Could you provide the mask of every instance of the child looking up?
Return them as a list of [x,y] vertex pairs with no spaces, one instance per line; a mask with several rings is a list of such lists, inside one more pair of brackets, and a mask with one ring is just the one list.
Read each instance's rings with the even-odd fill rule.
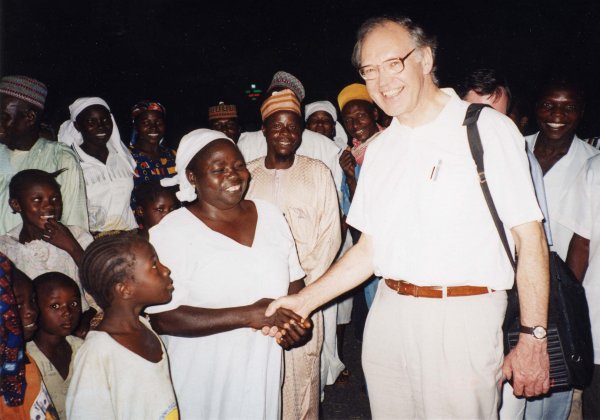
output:
[[140,314],[145,306],[170,302],[173,287],[169,269],[160,263],[154,249],[147,240],[138,235],[122,234],[98,238],[85,252],[81,266],[81,276],[84,287],[104,310],[104,317],[97,330],[90,331],[75,360],[73,376],[67,397],[67,418],[109,419],[179,419],[178,410],[169,371],[167,354],[159,337],[151,330],[150,325]]
[[[50,173],[36,169],[29,169],[18,172],[11,180],[9,186],[9,204],[14,212],[21,216],[22,223],[4,235],[0,236],[0,252],[6,254],[16,267],[32,278],[48,272],[60,272],[75,280],[79,285],[78,265],[83,254],[83,249],[94,240],[88,232],[77,226],[66,226],[59,222],[62,212],[62,198],[59,185],[55,178],[60,172]],[[84,298],[83,303],[84,316],[76,334],[83,337],[89,328],[90,321],[96,313]]]
[[79,288],[73,280],[64,274],[56,272],[50,272],[37,277],[33,281],[39,307],[38,330],[33,339],[27,346],[27,350],[41,371],[44,382],[61,419],[66,419],[65,404],[67,391],[71,378],[72,362],[77,352],[83,343],[82,339],[71,335],[79,323],[81,312],[81,298]]
[[[25,358],[25,375],[26,385],[23,405],[12,407],[5,405],[3,400],[0,406],[0,419],[7,420],[44,419],[49,420],[58,419],[58,415],[42,379],[41,374],[35,362],[26,353]],[[24,273],[13,267],[12,275],[13,283],[12,287],[14,294],[23,331],[23,341],[30,341],[37,329],[38,309],[32,282]]]
[[160,222],[168,213],[180,207],[180,204],[173,189],[168,187],[163,187],[160,182],[155,180],[146,182],[134,187],[133,194],[135,205],[134,213],[139,226],[138,233],[146,239],[149,237],[148,232],[149,229]]

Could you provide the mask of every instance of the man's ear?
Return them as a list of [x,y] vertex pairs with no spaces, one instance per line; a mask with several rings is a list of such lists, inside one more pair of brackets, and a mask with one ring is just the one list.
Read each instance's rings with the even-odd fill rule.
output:
[[24,112],[25,118],[27,122],[27,126],[31,127],[35,125],[38,118],[38,115],[36,111],[29,109]]
[[266,128],[264,124],[261,125],[261,130],[264,136],[266,137]]
[[379,111],[376,106],[373,105],[373,116],[376,122],[378,121],[379,117]]
[[19,213],[21,212],[21,208],[19,203],[17,199],[15,198],[11,198],[9,201],[9,205],[14,213]]
[[421,64],[423,68],[423,74],[431,74],[431,73],[433,69],[433,55],[432,51],[430,47],[426,46],[421,48]]
[[489,96],[489,101],[490,105],[498,102],[502,99],[503,95],[507,95],[507,93],[505,89],[501,86],[498,86]]

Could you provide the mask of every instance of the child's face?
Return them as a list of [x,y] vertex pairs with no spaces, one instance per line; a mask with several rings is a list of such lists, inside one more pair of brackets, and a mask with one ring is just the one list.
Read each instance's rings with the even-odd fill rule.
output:
[[48,219],[53,218],[58,221],[61,217],[62,213],[62,200],[60,191],[53,185],[41,182],[39,183],[34,183],[28,186],[21,191],[18,197],[10,200],[11,209],[21,214],[24,226],[26,224],[35,226],[42,230]]
[[133,270],[133,278],[132,285],[135,289],[135,297],[139,303],[146,305],[166,303],[170,301],[173,289],[173,283],[170,277],[170,270],[160,262],[154,249],[150,243],[138,243],[133,246],[133,252],[135,256],[135,262]]
[[32,282],[28,279],[16,279],[14,282],[13,289],[18,307],[20,317],[23,327],[25,341],[29,341],[35,333],[38,327],[37,323],[38,313],[38,309]]
[[72,333],[78,325],[81,313],[81,299],[79,290],[75,287],[59,286],[55,287],[46,287],[41,290],[38,295],[39,315],[39,328],[49,334],[66,337]]
[[138,213],[141,217],[143,226],[148,229],[156,225],[169,213],[177,208],[177,201],[173,194],[173,193],[165,191],[158,194],[155,200],[151,201],[147,205],[138,207]]

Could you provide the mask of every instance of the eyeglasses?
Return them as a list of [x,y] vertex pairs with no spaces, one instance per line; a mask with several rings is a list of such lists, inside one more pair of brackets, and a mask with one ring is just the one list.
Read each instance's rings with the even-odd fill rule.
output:
[[361,77],[365,80],[372,80],[376,79],[379,75],[381,67],[388,75],[399,74],[404,70],[405,66],[405,62],[408,58],[416,49],[416,47],[403,57],[401,58],[395,58],[384,61],[381,65],[371,65],[360,67],[358,70]]

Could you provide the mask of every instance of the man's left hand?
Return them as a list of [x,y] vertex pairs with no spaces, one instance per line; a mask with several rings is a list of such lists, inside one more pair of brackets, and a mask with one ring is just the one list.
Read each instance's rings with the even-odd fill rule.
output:
[[513,350],[505,357],[503,367],[503,373],[507,380],[511,380],[515,396],[521,396],[532,397],[548,393],[550,387],[549,370],[549,357],[547,351],[547,339],[540,340],[528,334],[520,334],[519,341]]

